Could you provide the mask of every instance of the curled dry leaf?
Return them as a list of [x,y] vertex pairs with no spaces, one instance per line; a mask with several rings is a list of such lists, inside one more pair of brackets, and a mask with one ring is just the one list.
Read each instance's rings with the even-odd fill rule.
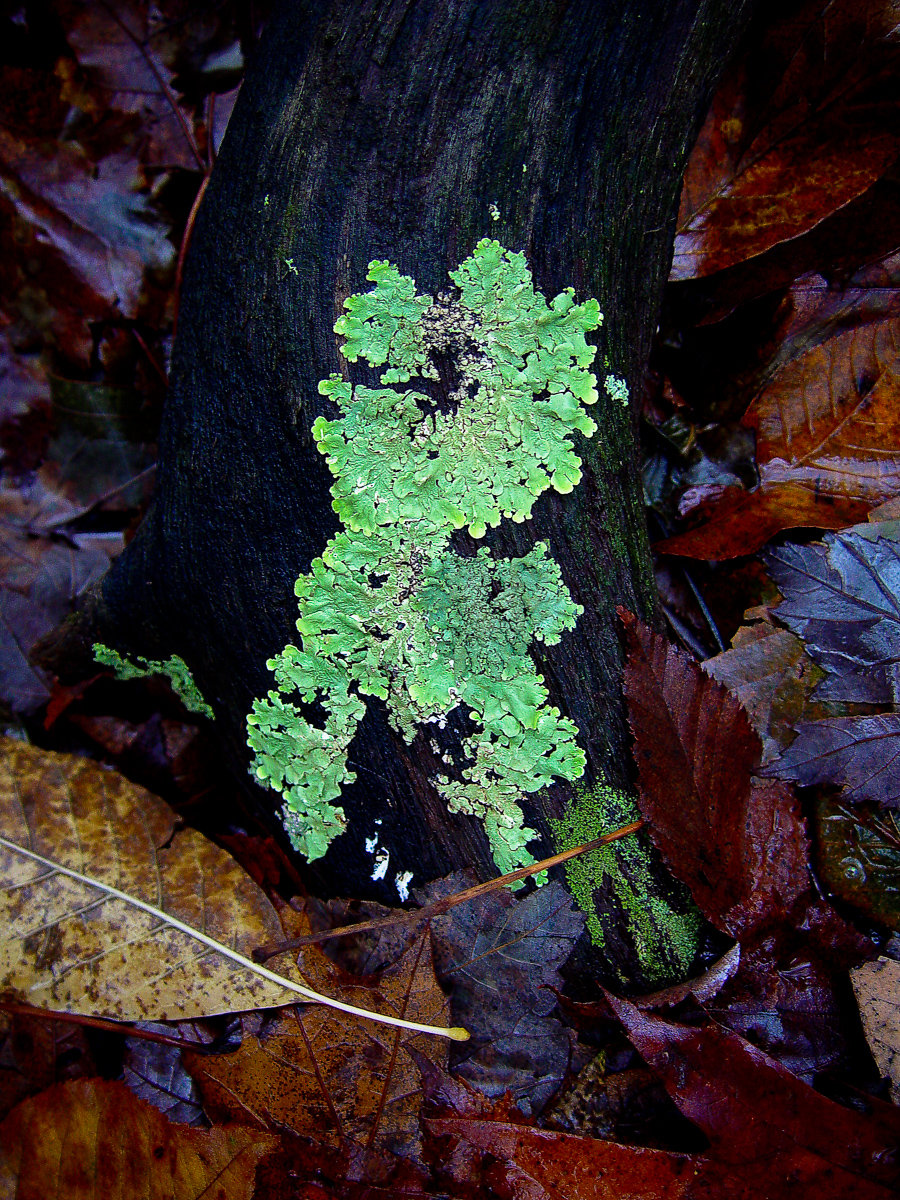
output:
[[282,933],[277,915],[265,895],[228,855],[191,829],[173,834],[174,814],[160,799],[86,760],[54,754],[6,738],[0,745],[0,911],[4,933],[0,945],[0,988],[10,996],[40,1006],[124,1020],[188,1018],[295,1002],[297,996],[342,1006],[304,986],[291,959],[276,960],[284,976],[257,965],[248,956],[255,947]]
[[276,1137],[236,1126],[203,1131],[169,1123],[161,1113],[133,1095],[122,1083],[91,1080],[55,1086],[17,1106],[0,1127],[0,1192],[5,1196],[40,1197],[44,1200],[91,1200],[98,1196],[115,1196],[125,1200],[248,1200],[254,1193],[255,1172],[259,1159],[279,1145]]

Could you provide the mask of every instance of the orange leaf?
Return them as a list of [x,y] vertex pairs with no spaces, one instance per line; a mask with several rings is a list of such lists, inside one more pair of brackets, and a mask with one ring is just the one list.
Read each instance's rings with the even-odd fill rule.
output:
[[279,1144],[277,1137],[235,1126],[205,1130],[172,1124],[157,1110],[137,1098],[121,1083],[93,1080],[55,1086],[16,1107],[0,1127],[0,1193],[23,1200],[92,1200],[99,1196],[114,1196],[123,1200],[239,1200],[253,1196],[256,1163]]

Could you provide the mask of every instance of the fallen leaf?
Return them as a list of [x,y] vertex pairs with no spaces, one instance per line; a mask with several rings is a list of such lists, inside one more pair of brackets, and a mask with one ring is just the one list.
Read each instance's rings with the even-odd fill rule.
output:
[[[134,1095],[152,1105],[171,1121],[191,1125],[204,1125],[205,1121],[199,1092],[182,1060],[182,1051],[178,1047],[137,1037],[125,1038],[125,1048],[122,1067],[122,1079]],[[187,1041],[209,1042],[209,1034],[200,1030],[196,1023],[180,1022],[176,1030]],[[139,1029],[155,1031],[171,1036],[174,1031],[172,1027],[153,1022],[140,1022]]]
[[814,478],[807,486],[792,482],[767,482],[749,492],[737,487],[728,488],[711,506],[702,505],[691,513],[696,523],[694,527],[655,543],[653,548],[658,553],[718,561],[753,554],[782,530],[796,528],[838,529],[865,519],[869,506],[864,501],[817,495]]
[[[568,1034],[554,1014],[556,999],[552,989],[563,986],[559,970],[571,953],[584,925],[584,918],[563,886],[554,880],[519,900],[508,890],[494,891],[431,921],[435,944],[435,961],[439,980],[451,990],[452,1020],[468,1029],[472,1037],[461,1053],[450,1049],[454,1072],[491,1097],[509,1091],[524,1112],[538,1111],[558,1088],[567,1069],[571,1049]],[[457,873],[415,894],[417,899],[428,903],[461,890],[470,881]]]
[[799,725],[797,738],[782,756],[765,768],[764,773],[791,780],[803,786],[826,784],[841,788],[841,798],[848,802],[873,801],[889,808],[900,808],[900,778],[897,767],[900,756],[900,713],[886,713],[867,717],[836,717],[807,722]]
[[450,1139],[451,1150],[442,1145],[434,1151],[440,1162],[440,1170],[471,1195],[480,1184],[511,1200],[624,1200],[625,1196],[649,1200],[671,1200],[692,1195],[691,1187],[696,1173],[695,1161],[689,1156],[537,1128],[523,1122],[520,1112],[505,1099],[495,1103],[441,1072],[424,1069],[423,1073],[427,1098],[442,1113],[424,1119],[430,1139]]
[[0,874],[4,935],[0,943],[0,985],[7,994],[46,1007],[124,1020],[178,1019],[296,1002],[297,995],[341,1005],[306,988],[291,959],[277,960],[286,973],[278,976],[247,958],[253,948],[282,934],[272,903],[227,854],[189,828],[173,834],[175,815],[159,798],[84,759],[55,754],[5,738],[0,759]]
[[111,560],[124,546],[122,534],[85,534],[66,528],[79,516],[81,511],[47,485],[44,474],[38,474],[28,486],[18,486],[6,479],[0,487],[0,698],[15,711],[30,715],[50,696],[50,687],[43,673],[29,661],[29,652],[37,640],[58,625],[71,612],[79,598],[107,572]]
[[[186,1063],[201,1091],[206,1111],[214,1120],[236,1120],[267,1130],[286,1129],[336,1148],[350,1141],[378,1150],[403,1155],[417,1154],[421,1092],[419,1070],[410,1054],[414,1049],[439,1066],[447,1062],[446,1042],[418,1033],[365,1023],[342,1013],[314,1007],[289,1009],[245,1039],[237,1052],[219,1056],[186,1055]],[[428,1024],[445,1023],[450,1006],[435,977],[428,929],[419,934],[397,962],[375,976],[355,978],[337,968],[315,945],[303,953],[304,976],[315,986],[357,1007],[373,1007],[399,1017]],[[305,919],[295,922],[295,933],[310,929]]]
[[863,964],[850,974],[867,1040],[879,1071],[890,1078],[892,1095],[895,1103],[900,1103],[900,962],[881,957],[875,961]]
[[823,886],[840,901],[850,905],[870,921],[891,929],[900,928],[900,821],[896,812],[885,813],[872,804],[863,803],[850,807],[831,796],[817,797],[815,822],[817,870]]
[[865,1063],[860,1060],[857,1017],[845,987],[847,972],[871,955],[874,947],[824,902],[813,900],[806,909],[782,924],[763,931],[742,943],[740,968],[705,1005],[708,1012],[724,1026],[740,1034],[796,1076],[811,1084],[824,1073],[838,1074],[862,1087],[869,1082]]
[[814,694],[817,700],[893,704],[900,698],[895,679],[900,647],[900,522],[863,525],[827,536],[822,543],[790,544],[770,550],[765,562],[784,599],[775,611],[775,616],[803,640],[810,655],[828,673]]
[[806,830],[795,799],[788,787],[752,778],[761,757],[761,743],[739,702],[694,661],[622,609],[629,654],[624,682],[639,778],[640,806],[652,837],[674,874],[690,888],[694,900],[714,925],[735,937],[743,937],[774,917],[789,911],[808,890]]
[[671,278],[678,280],[707,275],[759,255],[771,247],[806,232],[868,189],[897,157],[898,128],[892,78],[896,78],[895,14],[890,3],[867,4],[863,20],[856,0],[842,0],[823,13],[818,5],[769,23],[764,36],[770,52],[767,57],[754,45],[717,93],[686,171]]
[[46,1200],[88,1200],[103,1195],[132,1200],[251,1200],[256,1168],[261,1157],[278,1146],[277,1137],[238,1127],[199,1130],[169,1123],[156,1109],[136,1098],[122,1083],[92,1080],[58,1085],[20,1104],[0,1126],[0,1191],[5,1195]]
[[703,670],[726,687],[742,706],[763,744],[762,764],[773,760],[794,738],[793,726],[801,716],[808,693],[822,677],[822,673],[806,654],[802,641],[793,634],[764,621],[740,628],[732,638],[732,648],[702,662]]
[[706,1157],[719,1169],[709,1174],[718,1191],[698,1190],[698,1196],[728,1196],[732,1200],[775,1200],[800,1195],[818,1195],[833,1200],[885,1200],[900,1187],[900,1110],[866,1096],[864,1112],[842,1107],[813,1090],[744,1039],[714,1024],[701,1027],[679,1025],[641,1011],[627,1001],[609,997],[633,1045],[660,1076],[682,1113],[703,1131],[711,1143]]
[[46,1021],[35,1015],[0,1011],[0,1120],[22,1100],[56,1083],[90,1077],[97,1073],[94,1057],[82,1026],[56,1021]]

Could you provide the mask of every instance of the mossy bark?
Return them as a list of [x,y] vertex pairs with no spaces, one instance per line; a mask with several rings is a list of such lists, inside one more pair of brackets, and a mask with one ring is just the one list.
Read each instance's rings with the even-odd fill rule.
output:
[[[389,258],[431,295],[447,286],[447,275],[485,235],[527,255],[538,287],[548,298],[571,284],[579,300],[596,295],[605,314],[598,359],[629,382],[636,404],[603,407],[600,433],[580,446],[586,477],[571,495],[546,494],[524,526],[505,522],[486,539],[498,555],[519,556],[544,539],[584,613],[575,632],[535,657],[555,703],[577,723],[588,758],[587,787],[602,778],[627,788],[632,770],[620,688],[621,650],[613,608],[621,603],[653,622],[655,604],[635,447],[635,417],[669,259],[683,167],[722,66],[744,25],[751,0],[418,0],[287,1],[273,19],[246,80],[193,234],[161,441],[158,490],[153,511],[106,581],[95,621],[103,641],[151,657],[182,656],[217,714],[215,732],[252,809],[277,831],[280,797],[254,787],[248,775],[245,718],[252,701],[272,686],[265,660],[296,638],[294,584],[339,526],[330,506],[330,474],[309,433],[314,417],[330,409],[317,390],[318,380],[344,368],[333,327],[347,295],[364,289],[368,261]],[[476,819],[449,815],[433,788],[435,747],[421,734],[411,746],[390,730],[380,705],[373,703],[350,751],[358,779],[341,798],[351,827],[308,872],[311,889],[397,901],[393,875],[412,870],[413,886],[467,864],[493,873],[485,835]],[[572,794],[560,785],[537,798],[527,816],[544,833]],[[371,880],[372,858],[364,848],[375,821],[392,860],[384,882]],[[616,978],[636,971],[627,936],[614,949]],[[440,737],[459,735],[461,715]]]

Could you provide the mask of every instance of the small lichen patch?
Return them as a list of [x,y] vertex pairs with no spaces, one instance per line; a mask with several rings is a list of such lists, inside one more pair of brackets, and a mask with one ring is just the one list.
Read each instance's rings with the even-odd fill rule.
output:
[[[650,858],[639,836],[621,839],[571,860],[564,865],[570,890],[587,918],[587,927],[594,945],[602,948],[606,939],[603,908],[595,903],[597,890],[611,888],[622,911],[610,911],[610,919],[619,925],[623,913],[648,985],[683,978],[696,954],[702,919],[695,907],[682,913],[661,897],[650,867]],[[589,791],[580,790],[561,819],[549,820],[558,852],[565,851],[640,818],[635,799],[602,781]]]
[[[380,387],[354,386],[337,375],[321,382],[319,390],[335,404],[341,416],[316,419],[312,433],[334,476],[333,507],[343,526],[296,584],[300,646],[289,645],[268,664],[277,686],[250,711],[248,731],[256,776],[285,797],[284,819],[294,846],[310,860],[320,857],[346,825],[344,811],[332,803],[354,776],[347,766],[347,749],[371,696],[384,701],[392,724],[410,743],[424,723],[439,725],[460,703],[479,729],[462,743],[461,772],[434,780],[451,811],[480,817],[501,871],[534,862],[526,846],[536,832],[525,825],[521,799],[559,779],[578,779],[586,764],[574,724],[546,702],[549,695],[529,655],[533,643],[556,644],[580,615],[544,542],[519,559],[496,559],[485,547],[473,558],[460,557],[450,546],[451,531],[465,527],[477,539],[505,518],[523,522],[544,490],[571,491],[582,475],[572,439],[576,432],[590,438],[597,426],[582,408],[597,401],[596,377],[588,369],[595,353],[584,338],[602,320],[596,300],[577,305],[571,288],[550,301],[535,291],[525,258],[486,238],[450,277],[457,291],[434,298],[417,294],[415,282],[387,261],[369,264],[370,292],[350,297],[335,327],[349,363],[362,359],[381,370]],[[432,401],[426,390],[448,360],[457,374],[449,411]],[[299,706],[317,701],[325,711],[324,725],[313,725]]]
[[215,720],[213,711],[203,698],[184,660],[175,654],[165,661],[150,660],[138,655],[135,661],[128,661],[112,648],[96,642],[93,646],[94,658],[98,663],[112,668],[119,679],[127,680],[155,675],[163,675],[168,679],[173,691],[178,695],[187,710]]

